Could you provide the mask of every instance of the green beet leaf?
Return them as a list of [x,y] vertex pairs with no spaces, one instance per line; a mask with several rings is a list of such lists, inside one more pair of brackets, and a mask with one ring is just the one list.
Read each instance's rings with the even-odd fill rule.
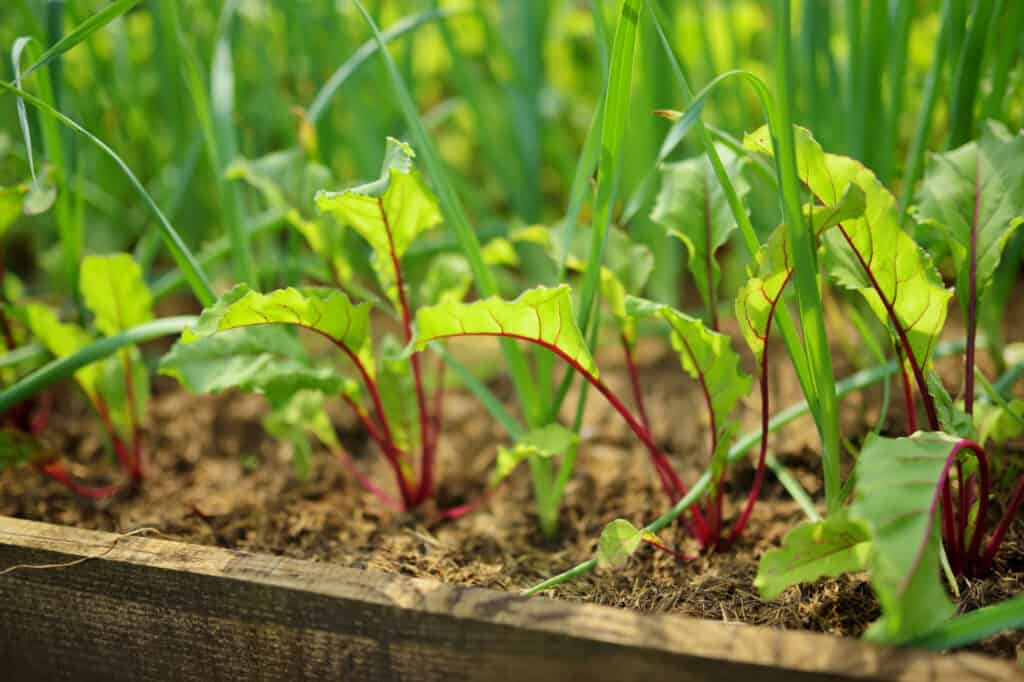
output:
[[[35,339],[57,358],[62,358],[71,355],[93,342],[90,334],[80,327],[71,323],[61,323],[56,312],[43,304],[27,303],[22,308],[26,325]],[[96,364],[90,364],[76,371],[74,375],[76,381],[93,403],[97,401],[97,381],[99,369]]]
[[644,531],[638,528],[628,521],[620,518],[613,521],[604,528],[599,539],[596,557],[598,568],[605,569],[615,569],[624,566],[628,560],[639,548],[644,538]]
[[764,599],[774,599],[790,586],[814,581],[822,577],[834,577],[850,572],[864,570],[870,546],[867,533],[863,526],[846,518],[841,513],[820,521],[800,524],[788,532],[780,548],[769,551],[762,557],[754,584]]
[[733,348],[729,337],[710,329],[699,319],[687,315],[669,306],[629,296],[626,301],[627,312],[634,317],[654,316],[665,320],[671,328],[671,343],[679,356],[683,370],[698,382],[707,401],[714,444],[711,455],[711,471],[713,480],[718,481],[724,473],[731,439],[737,427],[737,422],[732,414],[739,400],[750,392],[753,380],[740,369],[740,357]]
[[[227,293],[201,315],[195,326],[186,329],[179,340],[161,362],[160,372],[175,378],[191,391],[197,393],[212,393],[234,388],[265,394],[274,401],[282,402],[299,390],[319,390],[331,395],[344,392],[347,379],[331,367],[314,365],[299,340],[281,327],[255,322],[248,325],[242,324],[241,315],[235,314],[233,322],[225,317],[255,293],[242,284]],[[363,324],[363,330],[346,336],[354,342],[360,341],[360,334],[368,335],[368,312],[364,307],[347,305],[356,319],[353,330]],[[280,317],[293,320],[299,309],[290,309]],[[295,294],[287,299],[302,298],[301,293],[291,290]],[[345,302],[331,303],[345,309]],[[249,311],[258,320],[264,319],[253,311]],[[266,308],[266,296],[260,299]],[[283,319],[280,324],[293,324]]]
[[984,445],[990,440],[996,443],[1004,443],[1008,440],[1024,436],[1024,400],[1020,399],[1009,400],[1005,405],[983,402],[976,403],[974,417],[975,425],[979,434],[978,442]]
[[719,431],[731,421],[731,415],[739,400],[748,394],[753,380],[740,369],[740,357],[733,348],[729,337],[708,328],[703,321],[685,314],[669,306],[630,296],[626,302],[627,311],[635,317],[659,317],[668,323],[672,332],[671,340],[673,347],[679,355],[683,370],[700,383],[710,403],[713,423],[718,425]]
[[[845,220],[822,234],[826,255],[826,267],[832,278],[842,286],[860,293],[881,321],[893,328],[898,337],[904,337],[919,370],[926,370],[944,323],[951,293],[944,285],[929,256],[902,228],[895,198],[863,164],[851,158],[825,153],[808,130],[797,127],[795,131],[798,170],[801,180],[818,202],[825,206],[835,206],[852,183],[864,192],[865,209],[860,217]],[[768,128],[764,127],[746,137],[744,143],[751,150],[770,155],[773,151]]]
[[558,424],[551,424],[529,431],[510,448],[499,448],[497,459],[489,484],[493,488],[510,475],[519,464],[534,456],[548,458],[563,454],[578,443],[578,437],[576,433]]
[[432,260],[422,281],[419,288],[419,300],[424,304],[452,303],[461,302],[472,287],[473,277],[468,261],[461,255],[453,253],[439,255]]
[[922,432],[906,438],[871,437],[864,446],[856,467],[857,486],[849,517],[867,528],[872,543],[866,566],[884,614],[865,634],[868,638],[889,643],[902,643],[928,632],[956,613],[940,578],[939,565],[940,537],[938,515],[940,487],[947,475],[951,451],[959,441],[953,437],[937,432]]
[[1003,250],[1014,231],[1024,220],[1024,132],[1013,133],[998,121],[987,121],[983,127],[980,140],[945,153],[932,156],[922,185],[915,217],[924,224],[940,229],[947,239],[957,272],[956,293],[966,316],[970,300],[971,244],[975,243],[976,263],[976,294],[978,300],[982,300],[1002,257]]
[[430,342],[440,339],[459,336],[494,336],[514,338],[531,341],[556,350],[580,370],[597,377],[598,370],[578,328],[573,313],[569,286],[563,285],[554,288],[540,287],[528,290],[511,302],[495,297],[468,303],[450,303],[424,307],[418,311],[416,319],[417,332],[415,342],[417,350],[423,350]]
[[80,286],[85,305],[95,314],[95,326],[99,331],[108,336],[117,334],[152,319],[152,297],[145,283],[141,269],[130,255],[121,253],[105,256],[85,256],[81,268]]
[[[651,215],[652,219],[666,228],[670,235],[682,241],[688,252],[688,266],[705,303],[709,307],[715,304],[721,273],[716,258],[716,251],[728,242],[730,236],[738,227],[725,194],[706,155],[674,163],[666,163],[661,166],[662,185]],[[725,147],[719,146],[718,150],[727,173],[740,199],[749,193],[750,187],[741,174],[747,160]]]
[[415,239],[441,222],[442,217],[435,198],[423,182],[413,167],[414,152],[410,146],[392,138],[388,138],[381,177],[376,181],[340,192],[318,191],[315,199],[319,210],[333,214],[341,223],[352,227],[369,243],[375,253],[374,266],[381,284],[394,300],[397,296],[394,260],[400,260]]

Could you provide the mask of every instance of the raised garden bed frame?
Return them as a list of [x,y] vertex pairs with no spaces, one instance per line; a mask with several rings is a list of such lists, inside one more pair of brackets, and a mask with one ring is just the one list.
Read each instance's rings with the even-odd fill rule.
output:
[[1011,663],[973,654],[942,654],[886,648],[830,636],[656,614],[498,592],[281,557],[169,541],[140,535],[126,536],[0,517],[0,680],[314,680],[379,681],[396,680],[637,681],[873,679],[916,680],[1024,680],[1024,671]]

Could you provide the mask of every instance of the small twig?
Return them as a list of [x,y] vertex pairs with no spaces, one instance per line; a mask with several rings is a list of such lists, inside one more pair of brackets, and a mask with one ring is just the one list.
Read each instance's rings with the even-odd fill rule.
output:
[[83,563],[90,560],[102,558],[109,554],[117,545],[122,539],[133,536],[145,533],[154,533],[162,535],[159,529],[151,527],[142,527],[117,536],[109,546],[101,552],[67,562],[48,564],[20,564],[14,565],[0,571],[0,576],[6,575],[17,570],[28,569],[55,569],[72,567]]

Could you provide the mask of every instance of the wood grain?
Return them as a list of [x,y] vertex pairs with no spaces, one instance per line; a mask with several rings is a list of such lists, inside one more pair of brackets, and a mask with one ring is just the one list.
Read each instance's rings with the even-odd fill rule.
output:
[[650,614],[449,585],[310,562],[141,537],[128,537],[0,517],[0,571],[18,564],[54,564],[103,555],[71,566],[43,569],[20,568],[0,575],[0,680],[420,680],[639,681],[872,679],[973,681],[1024,679],[1014,665],[971,654],[941,655],[884,648],[826,636]]

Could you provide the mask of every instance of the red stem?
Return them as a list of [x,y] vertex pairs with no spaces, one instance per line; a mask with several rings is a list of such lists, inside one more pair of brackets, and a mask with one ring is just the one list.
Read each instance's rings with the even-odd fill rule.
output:
[[907,375],[904,360],[904,354],[898,346],[897,351],[897,357],[900,368],[900,374],[907,414],[908,432],[910,434],[917,432],[917,421],[916,406],[913,397],[913,388]]
[[965,412],[969,415],[973,415],[975,377],[974,376],[977,321],[977,247],[979,215],[980,209],[981,157],[979,154],[976,161],[975,198],[971,230],[968,307],[967,332],[967,339],[965,359]]
[[991,566],[995,556],[1024,501],[1024,475],[1021,475],[1016,482],[1014,491],[1009,504],[998,526],[989,541],[981,561],[981,573],[987,573]]
[[71,476],[63,462],[55,461],[35,466],[39,472],[63,485],[77,495],[97,500],[110,498],[118,493],[120,487],[115,485],[98,487],[88,486],[80,483]]
[[[414,497],[414,503],[418,505],[431,496],[433,491],[434,450],[430,438],[431,423],[426,410],[426,401],[418,352],[413,352],[410,358],[410,363],[414,381],[421,435],[421,460],[420,483]],[[405,343],[409,344],[412,339],[412,315],[406,294],[403,276],[398,256],[395,248],[388,216],[381,197],[377,197],[377,203],[388,240],[390,255],[395,273],[396,283],[400,305],[404,338]]]
[[760,383],[761,405],[761,439],[759,456],[754,480],[744,509],[740,517],[735,524],[723,548],[727,549],[734,544],[741,534],[752,513],[764,480],[766,465],[767,448],[769,429],[769,416],[770,406],[769,401],[767,348],[762,356]]
[[[968,565],[968,570],[974,572],[981,562],[980,549],[982,539],[985,533],[987,523],[988,503],[990,492],[989,465],[986,452],[979,446],[972,448],[977,460],[980,480],[978,504],[978,510],[970,545],[967,551],[966,561]],[[967,513],[966,508],[963,513],[965,527],[961,534],[961,544],[966,538],[966,521]],[[969,504],[965,494],[962,501],[965,507]]]
[[406,506],[386,493],[369,479],[369,477],[360,470],[347,452],[341,448],[335,448],[335,454],[339,461],[349,474],[366,490],[372,494],[387,508],[397,512],[405,511]]
[[635,360],[634,347],[623,334],[621,341],[627,363],[634,400],[636,406],[642,423],[647,430],[651,432],[651,426],[646,409],[642,390],[640,385],[638,369]]
[[413,494],[409,487],[401,467],[400,454],[391,441],[385,438],[379,431],[371,418],[355,401],[348,396],[344,396],[344,399],[358,416],[371,438],[381,449],[392,468],[401,494],[404,506],[403,511],[414,506],[412,499]]

